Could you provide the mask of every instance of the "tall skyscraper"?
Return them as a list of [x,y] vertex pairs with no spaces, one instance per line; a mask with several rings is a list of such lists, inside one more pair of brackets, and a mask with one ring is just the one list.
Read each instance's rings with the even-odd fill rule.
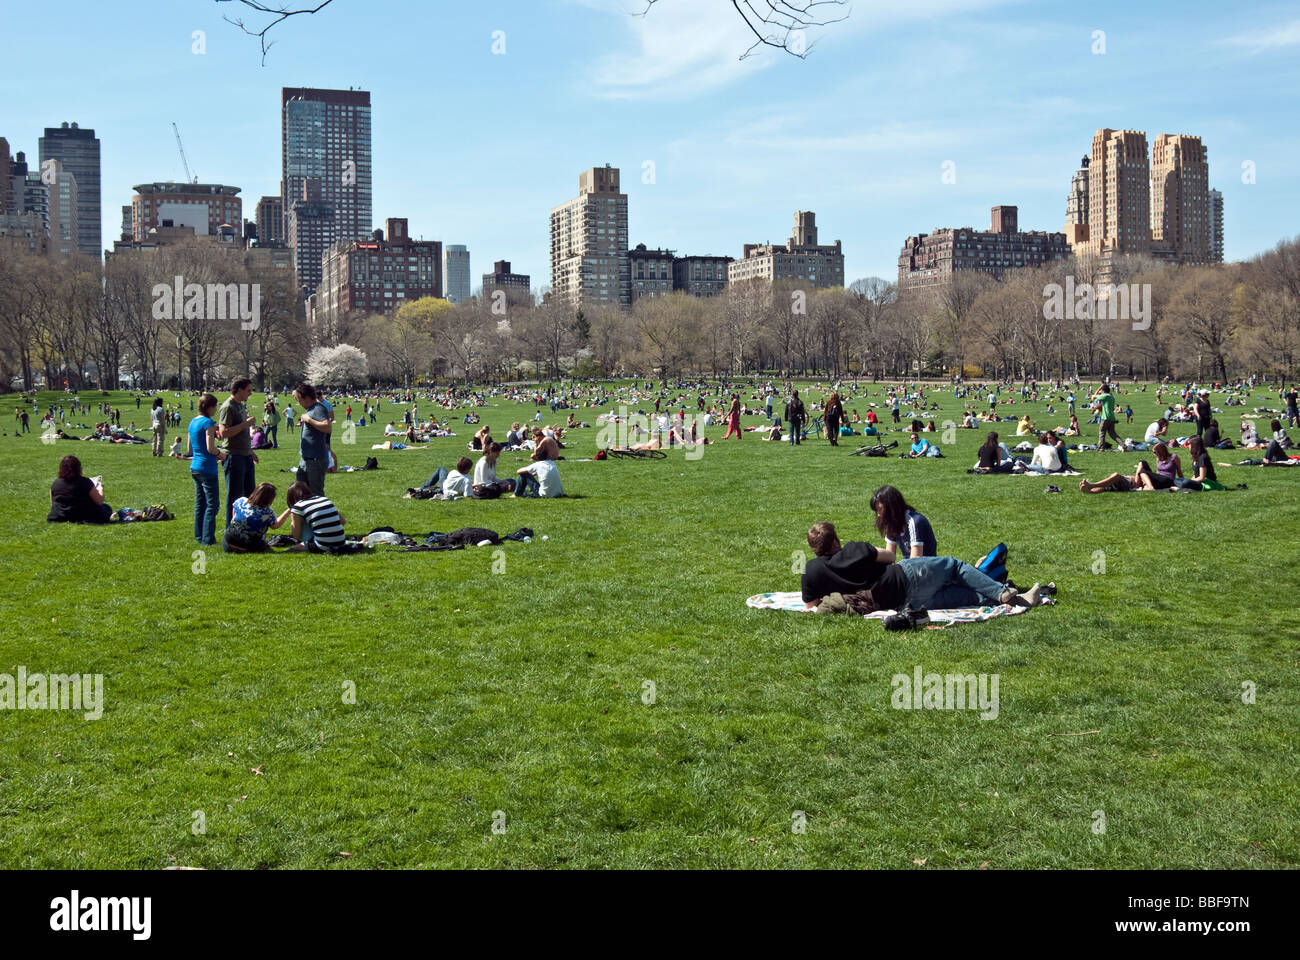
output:
[[285,225],[284,204],[281,196],[264,196],[259,199],[256,209],[256,218],[259,246],[265,247],[285,244]]
[[1104,128],[1096,131],[1093,139],[1088,174],[1088,239],[1084,247],[1085,251],[1097,255],[1120,253],[1147,253],[1151,249],[1150,226],[1150,173],[1145,132]]
[[1211,262],[1212,230],[1209,195],[1207,154],[1199,136],[1158,134],[1153,143],[1150,176],[1150,228],[1152,245],[1167,251],[1177,263],[1204,264]]
[[49,254],[63,260],[85,251],[80,250],[80,209],[78,184],[75,176],[56,158],[42,164],[40,180],[48,189]]
[[1072,177],[1070,193],[1067,202],[1067,213],[1065,223],[1065,233],[1067,242],[1072,247],[1088,240],[1089,172],[1090,157],[1084,156],[1081,160],[1080,167]]
[[471,290],[470,253],[465,245],[452,244],[443,247],[443,277],[447,300],[452,303],[462,303],[470,300]]
[[587,304],[604,304],[626,306],[630,303],[630,281],[628,251],[627,196],[619,191],[619,169],[606,165],[602,167],[593,167],[580,174],[578,197],[552,209],[550,216],[552,296],[575,310]]
[[77,123],[64,122],[60,128],[45,128],[45,134],[39,141],[39,157],[42,168],[47,160],[56,159],[60,161],[64,170],[76,180],[78,199],[78,221],[77,246],[81,252],[98,260],[102,259],[100,141],[95,137],[93,129],[81,129]]
[[322,279],[322,259],[326,251],[339,239],[336,212],[332,205],[323,200],[320,181],[316,178],[305,178],[300,189],[300,198],[294,201],[289,212],[287,239],[299,287],[304,299],[314,295]]
[[[322,205],[331,209],[335,227],[326,247],[335,240],[363,240],[369,237],[372,227],[371,93],[357,90],[322,90],[307,88],[282,88],[282,196],[285,206],[285,236],[290,237],[294,232],[289,224],[309,179],[317,181],[320,199],[306,202],[317,204],[315,217]],[[313,292],[320,279],[320,252],[313,258],[295,247],[294,260],[301,284]],[[314,228],[297,231],[299,238],[319,232]]]
[[0,215],[18,212],[22,212],[15,209],[11,179],[11,165],[13,161],[8,142],[4,137],[0,137]]
[[1210,189],[1209,194],[1211,233],[1211,263],[1224,263],[1223,193],[1219,190]]

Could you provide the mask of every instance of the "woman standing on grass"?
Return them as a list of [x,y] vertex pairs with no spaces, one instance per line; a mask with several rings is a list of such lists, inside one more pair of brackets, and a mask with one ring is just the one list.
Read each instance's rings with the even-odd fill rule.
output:
[[734,432],[737,439],[741,439],[742,435],[740,427],[740,402],[738,394],[733,394],[730,408],[728,416],[728,428],[723,440],[730,438]]
[[189,438],[190,468],[196,491],[195,520],[195,539],[201,546],[215,545],[215,523],[220,501],[218,473],[218,463],[226,457],[216,446],[216,424],[212,417],[217,407],[217,398],[211,394],[204,394],[199,401],[198,414],[189,424]]
[[153,402],[150,415],[153,435],[152,455],[156,457],[164,457],[166,430],[166,412],[163,399],[157,396]]

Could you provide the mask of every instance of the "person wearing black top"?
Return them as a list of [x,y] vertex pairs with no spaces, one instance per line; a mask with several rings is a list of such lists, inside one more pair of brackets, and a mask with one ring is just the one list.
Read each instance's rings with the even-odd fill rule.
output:
[[1014,604],[1033,607],[1039,603],[1041,587],[1036,583],[1023,595],[986,575],[968,563],[952,557],[922,557],[905,559],[894,563],[880,560],[876,548],[865,542],[840,543],[833,523],[822,521],[813,525],[808,534],[808,542],[815,555],[805,566],[801,584],[803,601],[808,609],[816,608],[822,599],[833,593],[856,594],[855,610],[901,610],[907,607],[917,610],[940,609],[978,605]]
[[1211,424],[1211,408],[1207,391],[1201,390],[1194,404],[1194,412],[1197,425],[1197,436],[1201,437]]
[[1200,433],[1199,422],[1198,425],[1198,434],[1207,448],[1217,448],[1222,441],[1219,427],[1217,421],[1212,419],[1207,426],[1205,426],[1203,434]]
[[52,485],[50,495],[51,507],[47,518],[47,522],[109,523],[113,515],[113,509],[105,502],[102,487],[90,479],[83,476],[81,463],[77,457],[69,455],[61,459],[58,476]]
[[975,471],[983,473],[1011,473],[1013,464],[1008,463],[1004,466],[1002,462],[1002,453],[998,433],[990,432],[987,436],[985,444],[978,449],[978,461]]
[[793,390],[791,400],[784,406],[783,419],[790,424],[790,434],[789,441],[791,445],[801,444],[802,429],[806,418],[806,410],[797,390]]

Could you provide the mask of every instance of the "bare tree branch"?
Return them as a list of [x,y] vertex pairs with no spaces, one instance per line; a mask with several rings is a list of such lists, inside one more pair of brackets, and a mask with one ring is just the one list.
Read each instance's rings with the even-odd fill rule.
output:
[[247,34],[259,38],[264,67],[267,53],[275,41],[268,42],[267,35],[273,28],[290,17],[302,14],[314,14],[330,4],[334,0],[323,0],[315,5],[294,8],[289,4],[264,3],[259,0],[214,0],[219,3],[237,2],[260,14],[270,17],[270,21],[258,30],[255,25],[250,26],[241,18],[222,17],[228,22],[238,27]]
[[[755,38],[754,43],[738,58],[743,60],[763,46],[775,47],[801,59],[806,58],[814,44],[806,42],[805,31],[811,27],[822,27],[848,19],[852,11],[847,0],[730,0],[731,4]],[[843,15],[822,19],[822,14],[816,10],[822,7],[846,8]],[[644,0],[646,5],[639,15],[644,17],[659,0]]]

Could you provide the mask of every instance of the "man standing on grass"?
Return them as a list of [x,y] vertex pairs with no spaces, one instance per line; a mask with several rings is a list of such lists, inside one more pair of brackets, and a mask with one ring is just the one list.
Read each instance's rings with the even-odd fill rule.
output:
[[332,426],[327,410],[319,401],[316,390],[311,384],[303,382],[294,391],[294,399],[305,410],[299,419],[300,439],[300,478],[307,484],[314,495],[323,497],[325,476],[329,461],[328,439]]
[[801,444],[801,435],[806,416],[805,408],[797,390],[793,390],[790,401],[785,405],[783,419],[789,423],[790,427],[789,445]]
[[1210,426],[1212,419],[1212,412],[1209,397],[1209,391],[1201,389],[1193,406],[1197,427],[1197,437],[1203,437],[1205,430]]
[[1115,399],[1108,384],[1103,383],[1096,398],[1099,421],[1099,435],[1098,448],[1102,450],[1111,448],[1106,439],[1108,435],[1119,445],[1121,441],[1116,432]]
[[245,404],[252,392],[252,382],[247,378],[238,378],[232,383],[230,396],[220,407],[217,422],[218,445],[226,454],[224,465],[227,487],[225,522],[229,526],[235,501],[252,493],[255,486],[255,465],[259,460],[252,450],[250,430],[255,421],[248,414]]

